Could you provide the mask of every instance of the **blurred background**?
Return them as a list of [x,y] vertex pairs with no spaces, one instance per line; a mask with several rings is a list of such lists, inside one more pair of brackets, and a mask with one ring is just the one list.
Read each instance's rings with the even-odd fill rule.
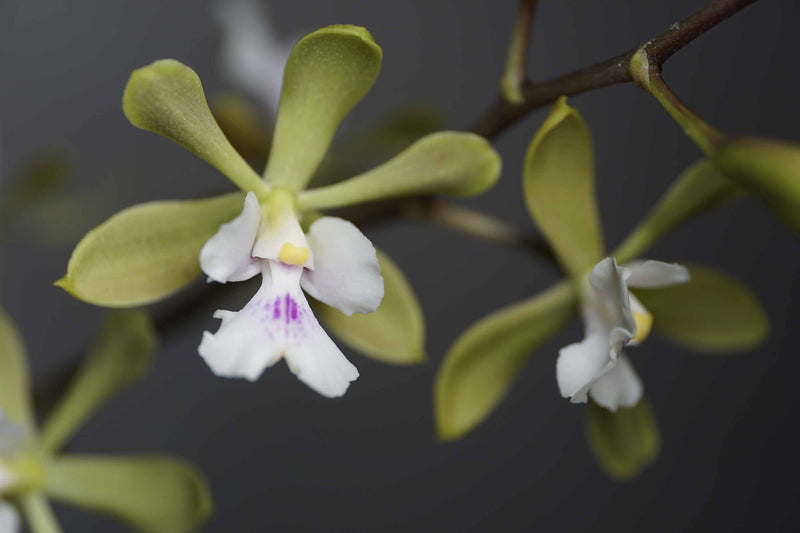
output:
[[[381,364],[345,350],[362,374],[342,400],[328,401],[304,387],[281,363],[255,383],[215,378],[195,352],[203,329],[216,329],[213,309],[239,309],[249,297],[247,291],[229,290],[162,341],[156,364],[143,384],[114,399],[80,431],[69,449],[91,453],[168,452],[196,462],[210,479],[217,509],[204,531],[420,531],[791,530],[796,525],[800,390],[793,382],[800,373],[800,242],[757,202],[747,197],[694,220],[668,236],[647,255],[661,260],[697,262],[715,266],[743,280],[759,297],[773,320],[770,340],[755,351],[733,356],[699,356],[652,339],[632,354],[663,432],[662,457],[636,480],[622,484],[611,481],[596,467],[583,441],[584,406],[571,405],[558,394],[554,370],[557,350],[583,336],[577,320],[532,357],[511,393],[492,417],[461,441],[438,445],[433,430],[431,387],[442,356],[457,334],[487,312],[541,291],[559,278],[549,266],[529,255],[417,222],[396,222],[364,231],[400,265],[417,291],[426,315],[428,362],[409,368]],[[193,155],[164,139],[129,126],[121,111],[121,92],[132,69],[169,56],[197,70],[210,100],[230,89],[220,67],[220,32],[210,0],[116,2],[31,0],[1,0],[0,7],[0,174],[7,185],[30,157],[46,146],[67,152],[75,175],[67,193],[93,194],[90,209],[81,209],[87,229],[122,207],[147,200],[197,197],[225,190],[228,181]],[[422,105],[439,112],[447,128],[467,128],[495,96],[517,2],[510,1],[269,1],[274,28],[287,40],[334,22],[367,26],[385,52],[381,77],[344,125],[344,134],[362,132],[394,109]],[[664,75],[678,94],[707,121],[724,131],[800,141],[797,1],[759,2],[689,45],[668,62]],[[596,152],[599,203],[608,244],[616,246],[681,171],[700,156],[696,148],[650,96],[628,83],[570,99],[592,127]],[[52,246],[13,229],[4,236],[1,303],[21,326],[38,384],[54,380],[74,363],[76,353],[93,338],[104,313],[51,286],[62,274],[80,231]],[[543,80],[630,49],[705,4],[702,0],[574,2],[540,1],[528,67],[534,80]],[[547,111],[541,109],[495,140],[504,161],[503,177],[493,191],[464,203],[532,229],[520,195],[523,152]],[[65,531],[128,531],[115,520],[56,504]],[[67,222],[55,213],[42,226],[56,236]]]

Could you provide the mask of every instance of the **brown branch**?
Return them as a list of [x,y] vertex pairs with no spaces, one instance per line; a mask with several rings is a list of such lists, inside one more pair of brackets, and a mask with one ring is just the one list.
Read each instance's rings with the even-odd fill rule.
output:
[[[628,67],[631,59],[640,47],[636,47],[622,54],[543,83],[527,85],[523,93],[523,101],[518,104],[511,104],[500,95],[472,126],[469,130],[488,138],[494,137],[530,113],[554,101],[562,95],[571,96],[611,85],[633,81]],[[668,28],[645,43],[644,48],[652,65],[659,67],[674,54],[696,38],[744,8],[759,0],[713,0],[696,12]]]

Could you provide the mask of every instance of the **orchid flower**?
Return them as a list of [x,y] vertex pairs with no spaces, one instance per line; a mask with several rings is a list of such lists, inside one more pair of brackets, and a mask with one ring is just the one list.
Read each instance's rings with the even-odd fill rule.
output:
[[[286,63],[279,109],[268,164],[260,177],[226,139],[209,110],[198,75],[188,67],[174,60],[162,60],[133,72],[124,92],[123,110],[133,125],[167,136],[213,165],[238,186],[241,192],[198,201],[154,202],[124,210],[88,234],[77,246],[69,262],[67,275],[57,283],[81,299],[105,306],[133,306],[161,299],[191,282],[202,269],[209,280],[221,283],[246,280],[260,273],[262,286],[240,312],[218,311],[213,315],[223,321],[217,333],[204,332],[198,352],[216,375],[254,380],[283,357],[300,380],[325,397],[341,396],[359,373],[320,326],[303,292],[347,315],[376,311],[385,293],[380,264],[394,278],[387,286],[401,291],[404,280],[397,280],[396,269],[381,261],[372,244],[353,224],[340,218],[321,216],[318,211],[405,196],[431,194],[474,195],[490,187],[499,176],[500,158],[484,138],[464,132],[439,132],[423,137],[391,160],[361,175],[324,186],[307,189],[343,118],[370,89],[380,70],[382,51],[365,28],[337,24],[300,38]],[[414,320],[409,327],[421,331]]]
[[66,393],[49,415],[40,429],[34,419],[25,348],[19,333],[10,318],[0,309],[0,471],[0,533],[14,533],[19,530],[19,510],[34,533],[59,533],[61,529],[49,503],[50,498],[84,508],[114,515],[135,529],[147,533],[188,533],[204,522],[211,513],[211,496],[202,475],[194,467],[179,459],[151,454],[120,456],[79,454],[61,451],[88,418],[108,399],[145,375],[154,356],[155,342],[153,327],[147,315],[138,311],[115,312],[107,318],[93,347],[73,379]]
[[652,327],[653,318],[636,297],[629,293],[628,287],[649,288],[659,288],[688,282],[690,278],[688,270],[684,266],[653,261],[638,262],[628,267],[618,266],[615,259],[610,257],[602,260],[593,268],[588,278],[589,285],[584,292],[584,300],[581,309],[586,332],[583,341],[565,346],[560,352],[556,365],[558,386],[563,397],[570,398],[572,403],[586,403],[588,394],[598,404],[614,412],[619,406],[634,407],[642,397],[643,385],[623,350],[628,345],[634,346],[642,343],[649,334]]
[[222,29],[221,59],[222,71],[228,81],[240,87],[259,100],[260,104],[268,111],[271,117],[275,117],[278,111],[284,67],[297,38],[281,39],[277,34],[267,4],[253,0],[222,0],[216,3],[215,15]]

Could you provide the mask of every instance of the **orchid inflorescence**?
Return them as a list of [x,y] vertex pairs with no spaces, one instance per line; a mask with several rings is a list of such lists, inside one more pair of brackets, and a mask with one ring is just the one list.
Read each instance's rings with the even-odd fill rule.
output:
[[[239,189],[204,199],[150,202],[124,209],[88,233],[75,248],[59,286],[83,301],[109,308],[135,308],[167,298],[200,278],[219,285],[261,277],[260,286],[240,311],[218,310],[212,315],[221,322],[215,331],[198,332],[198,354],[216,376],[254,381],[282,359],[299,380],[325,398],[341,397],[360,374],[327,332],[362,354],[388,363],[411,364],[424,360],[424,322],[419,302],[403,271],[350,220],[323,212],[372,204],[406,214],[428,213],[438,221],[491,240],[521,244],[507,224],[444,202],[441,198],[479,195],[494,185],[501,173],[501,159],[484,136],[460,131],[423,132],[391,159],[354,177],[317,180],[340,123],[371,88],[381,68],[382,51],[366,28],[347,25],[328,26],[301,37],[288,54],[259,58],[259,49],[283,46],[253,24],[253,5],[241,0],[219,13],[228,35],[229,74],[261,99],[264,117],[275,115],[270,147],[255,153],[268,156],[263,174],[252,169],[250,147],[261,142],[246,113],[231,121],[210,111],[198,74],[175,59],[158,60],[133,72],[123,92],[123,111],[133,126],[165,136],[212,165]],[[526,208],[545,241],[534,250],[546,249],[565,278],[547,290],[485,316],[462,333],[445,354],[434,384],[434,413],[438,438],[445,441],[461,438],[479,426],[501,402],[530,356],[579,314],[585,336],[553,353],[554,381],[566,402],[586,403],[588,444],[603,469],[615,479],[633,478],[658,455],[659,431],[634,362],[652,330],[686,349],[710,354],[751,350],[766,338],[770,324],[760,303],[741,282],[708,267],[642,258],[654,243],[685,220],[749,192],[762,199],[791,227],[798,228],[800,150],[783,142],[730,137],[714,130],[672,97],[649,42],[630,56],[629,77],[657,99],[702,149],[705,158],[689,167],[621,244],[607,250],[595,197],[594,155],[590,130],[580,113],[560,97],[533,138],[524,157],[522,188]],[[45,496],[112,513],[143,531],[189,531],[211,514],[211,496],[200,474],[189,465],[166,457],[100,458],[56,454],[87,416],[114,392],[142,376],[155,346],[148,316],[137,310],[111,314],[98,342],[64,400],[38,431],[29,402],[24,350],[11,320],[0,314],[0,495],[0,531],[16,531],[20,508],[35,531],[59,531]],[[524,78],[513,58],[520,54],[515,38],[502,88],[508,106],[525,104]]]

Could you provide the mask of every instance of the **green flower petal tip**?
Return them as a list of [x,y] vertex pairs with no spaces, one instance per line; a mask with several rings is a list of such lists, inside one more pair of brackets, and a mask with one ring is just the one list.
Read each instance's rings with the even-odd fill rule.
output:
[[269,162],[265,174],[270,184],[298,190],[306,186],[325,154],[341,121],[372,87],[380,71],[382,60],[382,51],[367,30],[358,26],[337,25],[323,28],[305,36],[294,47],[285,67],[281,97]]
[[434,411],[437,436],[440,441],[449,441],[461,438],[488,417],[509,391],[516,377],[533,352],[559,330],[574,315],[576,296],[573,284],[562,283],[537,296],[488,315],[462,333],[449,350],[436,377],[434,388]]
[[125,209],[89,232],[78,244],[70,257],[66,276],[54,283],[77,298],[90,303],[107,307],[133,307],[157,301],[184,287],[200,275],[198,255],[203,245],[218,229],[220,225],[232,219],[241,211],[243,200],[241,192],[201,200],[149,202]]
[[604,251],[604,243],[595,195],[594,161],[591,134],[579,112],[567,105],[565,97],[561,97],[532,140],[526,154],[523,172],[523,189],[528,210],[553,247],[559,260],[569,274],[575,276],[582,275],[602,258]]
[[123,96],[123,112],[130,122],[136,127],[162,135],[179,144],[215,167],[232,180],[237,186],[246,191],[261,191],[267,186],[231,145],[216,122],[208,106],[199,77],[191,68],[175,60],[165,59],[133,71],[125,88]]
[[730,142],[718,150],[714,156],[714,161],[727,174],[741,183],[762,200],[790,227],[795,231],[800,231],[800,146],[783,141],[752,138],[740,138]]
[[400,268],[385,254],[378,250],[377,254],[381,269],[381,274],[384,280],[385,294],[383,300],[377,310],[368,314],[355,314],[349,317],[332,307],[320,304],[315,306],[315,311],[320,320],[334,335],[357,351],[371,358],[389,364],[410,365],[423,363],[426,359],[424,347],[425,341],[425,324],[421,307],[413,290]]
[[658,457],[660,452],[660,433],[654,414],[645,400],[641,400],[637,405],[631,408],[620,408],[615,413],[590,402],[587,408],[586,433],[590,449],[602,470],[610,477],[618,481],[627,481],[633,479]]
[[300,207],[316,209],[341,207],[366,202],[406,196],[429,194],[445,194],[455,196],[470,196],[482,193],[495,184],[500,175],[502,164],[500,157],[487,140],[472,133],[445,131],[427,135],[387,162],[365,173],[336,184],[303,192],[299,199]]

